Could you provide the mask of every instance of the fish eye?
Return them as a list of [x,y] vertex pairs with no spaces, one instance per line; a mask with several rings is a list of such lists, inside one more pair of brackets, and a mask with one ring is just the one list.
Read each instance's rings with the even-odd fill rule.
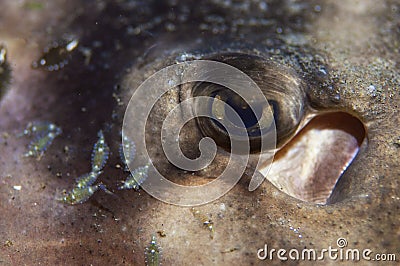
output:
[[230,137],[249,137],[251,152],[260,151],[260,142],[262,136],[269,133],[275,129],[274,117],[269,105],[262,102],[248,103],[239,95],[233,91],[220,85],[206,82],[195,85],[193,89],[193,96],[209,96],[207,103],[201,102],[199,103],[195,101],[194,109],[194,113],[207,113],[210,117],[197,116],[197,122],[202,133],[206,136],[213,138],[217,143],[221,147],[229,150],[231,145],[230,141]]
[[[227,150],[230,150],[230,137],[228,132],[239,135],[246,133],[250,143],[250,153],[262,152],[261,138],[276,129],[276,144],[278,148],[284,145],[295,133],[304,115],[306,97],[304,84],[294,71],[282,65],[257,56],[237,53],[214,55],[205,59],[223,62],[237,68],[252,78],[261,90],[267,101],[254,101],[250,103],[235,92],[221,85],[207,82],[199,82],[192,85],[191,93],[193,97],[208,96],[210,100],[205,104],[201,102],[193,106],[194,113],[207,113],[210,117],[197,117],[197,123],[202,134],[215,140],[217,145]],[[241,124],[245,127],[243,131]]]

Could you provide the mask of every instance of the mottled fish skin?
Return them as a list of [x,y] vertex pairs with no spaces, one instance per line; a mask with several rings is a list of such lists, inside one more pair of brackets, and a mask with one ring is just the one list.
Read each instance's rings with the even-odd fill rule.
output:
[[[0,234],[13,242],[14,247],[1,247],[9,255],[0,256],[5,265],[46,264],[53,265],[62,264],[95,265],[144,264],[144,251],[154,231],[162,226],[168,234],[167,238],[157,239],[163,247],[162,262],[169,265],[237,265],[282,264],[276,255],[273,260],[259,261],[256,250],[264,247],[289,250],[307,248],[320,250],[331,246],[337,249],[336,240],[344,236],[349,244],[343,251],[370,249],[375,253],[395,253],[398,261],[400,242],[399,154],[400,150],[400,90],[399,86],[400,2],[396,0],[373,1],[335,0],[275,0],[135,1],[86,1],[44,0],[42,10],[27,11],[23,6],[25,1],[2,1],[0,12],[1,40],[7,47],[8,62],[12,69],[12,83],[0,103],[0,131],[14,132],[20,122],[42,117],[62,123],[69,135],[54,141],[59,147],[71,146],[70,156],[63,156],[62,150],[51,147],[46,151],[46,159],[40,162],[14,163],[26,140],[9,138],[7,146],[0,140],[0,162],[1,176],[0,211],[2,215]],[[74,149],[91,151],[97,138],[89,143],[78,133],[91,131],[104,123],[115,123],[114,131],[119,130],[117,123],[124,115],[125,107],[135,89],[149,76],[165,66],[227,51],[256,55],[295,68],[310,90],[308,99],[312,108],[324,111],[337,110],[353,114],[365,124],[368,141],[341,179],[329,204],[323,205],[303,202],[286,194],[266,180],[251,194],[247,188],[249,176],[244,175],[239,183],[223,197],[200,208],[204,214],[213,214],[218,230],[214,240],[210,241],[208,231],[193,217],[189,209],[162,203],[144,193],[120,193],[123,200],[107,201],[104,207],[113,211],[119,221],[106,212],[107,218],[91,216],[105,209],[92,205],[71,207],[55,206],[52,191],[66,185],[66,173],[85,167],[82,174],[90,171],[90,158],[83,153],[74,153]],[[67,32],[77,33],[89,55],[73,56],[68,65],[59,71],[50,72],[43,68],[33,70],[28,67],[33,60],[40,58],[43,48],[50,39],[58,39]],[[148,122],[148,129],[158,128],[173,103],[180,103],[174,90],[160,105]],[[149,129],[145,137],[151,145],[152,160],[156,167],[168,165],[162,153],[158,135]],[[181,135],[183,152],[198,147],[197,127],[193,126]],[[119,85],[120,110],[111,110],[111,87]],[[192,174],[178,175],[172,168],[167,177],[173,180],[187,180],[196,184]],[[216,168],[200,173],[205,177],[210,177],[226,164],[218,159]],[[25,184],[33,188],[13,192],[12,185]],[[100,223],[107,233],[94,232],[93,223]],[[112,141],[106,134],[108,143],[120,142],[119,132],[114,132]],[[290,230],[290,226],[302,229],[302,238]],[[326,257],[324,263],[330,265],[338,263]],[[137,142],[138,156],[142,156],[141,143]],[[62,178],[54,177],[56,171],[64,174]],[[287,264],[304,264],[293,260]],[[4,178],[9,172],[14,178]],[[71,188],[77,184],[71,178]]]
[[144,165],[146,166],[139,167],[137,168],[133,171],[132,172],[119,188],[120,189],[132,189],[139,190],[140,185],[145,181],[148,175],[148,171],[149,165]]
[[94,145],[92,153],[92,162],[91,160],[92,168],[92,172],[97,172],[102,170],[106,163],[108,159],[109,155],[109,147],[105,141],[104,135],[102,130],[101,129],[98,133],[99,140],[98,138],[98,140]]
[[146,266],[157,266],[161,265],[162,251],[161,247],[157,244],[155,236],[152,236],[152,239],[149,244],[148,247],[145,248],[145,260]]

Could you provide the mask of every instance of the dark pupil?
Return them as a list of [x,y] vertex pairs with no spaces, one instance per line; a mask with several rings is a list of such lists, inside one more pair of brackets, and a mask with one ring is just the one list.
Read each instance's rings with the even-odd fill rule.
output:
[[[238,127],[243,123],[246,127],[248,136],[260,136],[260,131],[257,126],[258,120],[256,114],[253,112],[256,112],[259,117],[261,117],[262,111],[262,105],[257,105],[253,106],[253,109],[240,97],[234,93],[230,93],[230,95],[223,95],[222,100],[226,102],[232,109],[228,108],[225,108],[225,115],[224,119],[228,120],[234,125]],[[214,119],[213,118],[214,123],[224,130],[224,128],[221,123]],[[239,116],[242,122],[238,121],[238,117],[233,113],[236,112]],[[215,93],[211,96],[215,98],[219,93]],[[212,108],[212,106],[209,107]]]
[[[242,105],[231,98],[228,98],[226,101],[227,104],[232,107],[242,120],[246,128],[249,128],[255,125],[258,121],[258,120],[252,109],[246,104]],[[237,126],[241,126],[240,125],[239,121],[235,121],[235,116],[232,109],[228,108],[225,109],[226,118],[230,120],[231,122]],[[257,112],[261,112],[261,110],[254,110]]]

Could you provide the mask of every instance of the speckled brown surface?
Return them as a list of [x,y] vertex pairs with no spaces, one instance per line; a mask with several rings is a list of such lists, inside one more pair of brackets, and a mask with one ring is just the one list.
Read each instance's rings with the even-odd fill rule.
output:
[[[266,244],[270,247],[292,249],[337,247],[336,241],[340,236],[348,240],[348,248],[371,249],[374,253],[395,253],[400,260],[399,126],[399,43],[400,3],[396,1],[314,1],[310,2],[270,1],[265,5],[259,3],[226,5],[226,1],[204,1],[196,7],[187,1],[139,5],[134,1],[98,1],[90,4],[79,1],[38,1],[44,5],[27,5],[22,2],[2,0],[0,14],[0,43],[6,44],[8,61],[13,71],[9,90],[0,102],[0,265],[122,265],[144,265],[144,249],[154,233],[163,249],[163,265],[215,265],[280,263],[278,259],[271,261],[259,261],[256,252]],[[118,163],[117,151],[123,106],[117,107],[113,92],[118,93],[124,105],[135,87],[148,75],[183,54],[204,55],[228,50],[240,51],[271,57],[294,68],[309,84],[308,96],[311,106],[317,110],[334,109],[345,111],[357,116],[365,124],[368,134],[368,145],[363,146],[358,156],[342,178],[331,199],[331,204],[324,206],[301,202],[284,194],[267,181],[253,193],[247,190],[249,178],[245,176],[231,191],[216,201],[198,208],[215,222],[215,235],[213,240],[188,209],[161,203],[144,192],[116,190],[117,183],[125,178],[125,174],[113,166]],[[63,190],[73,188],[74,178],[90,170],[90,154],[98,129],[105,129],[106,138],[112,149],[112,154],[105,172],[99,179],[115,191],[115,196],[99,191],[86,203],[74,206],[65,205],[57,201]],[[31,63],[39,57],[44,47],[52,41],[62,39],[64,34],[72,34],[79,38],[81,47],[92,48],[92,59],[87,65],[81,52],[74,53],[70,63],[57,73],[31,69]],[[27,123],[36,120],[48,120],[62,126],[63,132],[41,159],[22,158],[29,140],[17,137]],[[322,62],[330,74],[320,79],[314,65]],[[172,178],[178,178],[172,168],[166,168]],[[191,138],[187,138],[185,146],[192,147]],[[158,236],[156,231],[165,231],[165,237]],[[290,260],[287,264],[299,264]]]

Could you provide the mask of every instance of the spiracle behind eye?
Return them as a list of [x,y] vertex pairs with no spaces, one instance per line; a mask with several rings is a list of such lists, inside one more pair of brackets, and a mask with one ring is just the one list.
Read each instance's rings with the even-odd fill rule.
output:
[[261,137],[268,133],[271,129],[276,127],[277,141],[277,148],[282,147],[295,133],[304,115],[305,103],[306,96],[304,86],[301,80],[297,76],[295,72],[288,68],[281,65],[256,56],[244,54],[231,53],[229,54],[221,54],[210,58],[213,60],[223,62],[239,69],[245,73],[257,83],[268,102],[255,100],[249,103],[233,91],[219,85],[205,82],[194,84],[192,91],[193,97],[202,96],[207,96],[215,100],[211,100],[207,106],[194,105],[194,112],[206,109],[213,119],[201,117],[197,119],[200,128],[203,134],[213,138],[219,146],[229,150],[229,137],[226,130],[221,126],[221,121],[229,121],[233,128],[239,123],[232,118],[236,117],[229,112],[224,106],[229,105],[238,115],[246,127],[246,131],[250,141],[250,149],[252,153],[263,151],[261,146],[260,148]]

